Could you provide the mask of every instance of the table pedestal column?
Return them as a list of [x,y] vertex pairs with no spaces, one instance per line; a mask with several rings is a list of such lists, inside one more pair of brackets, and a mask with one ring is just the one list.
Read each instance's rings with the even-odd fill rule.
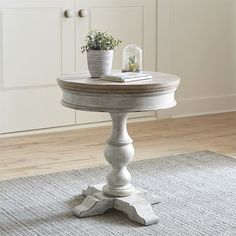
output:
[[102,184],[88,187],[88,189],[83,191],[84,201],[73,210],[74,214],[79,217],[83,217],[103,214],[107,209],[112,208],[125,212],[129,218],[143,225],[150,225],[158,222],[158,218],[154,213],[151,205],[159,202],[158,198],[140,190],[135,189],[131,183],[131,175],[125,166],[132,160],[134,153],[134,148],[133,150],[132,140],[129,136],[126,128],[127,120],[127,113],[111,113],[111,115],[113,126],[111,135],[105,148],[104,154],[107,161],[111,164],[112,168],[111,172],[107,176],[107,184]]
[[103,188],[103,192],[111,196],[118,196],[122,197],[131,195],[135,188],[131,185],[131,176],[129,172],[125,166],[132,160],[134,153],[134,149],[132,143],[133,141],[128,134],[126,126],[127,122],[127,118],[128,114],[124,113],[111,113],[112,123],[113,123],[112,132],[110,137],[105,148],[104,154],[106,159],[112,166],[112,170],[107,176],[107,184]]

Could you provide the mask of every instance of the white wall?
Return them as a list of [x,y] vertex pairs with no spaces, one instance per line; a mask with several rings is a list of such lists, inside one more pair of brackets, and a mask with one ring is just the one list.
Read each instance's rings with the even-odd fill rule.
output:
[[[185,116],[199,114],[213,113],[234,110],[236,110],[236,38],[236,0],[158,0],[158,70],[165,72],[177,74],[183,79],[176,95],[178,105],[173,111],[173,116]],[[160,117],[168,116],[171,112],[159,112]]]

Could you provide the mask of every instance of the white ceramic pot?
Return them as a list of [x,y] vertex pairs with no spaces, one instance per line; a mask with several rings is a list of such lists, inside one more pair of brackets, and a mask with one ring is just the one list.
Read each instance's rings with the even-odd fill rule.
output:
[[101,76],[106,74],[110,74],[112,69],[113,54],[113,50],[105,51],[107,50],[89,50],[87,53],[87,58],[88,68],[92,78],[96,78],[101,77]]

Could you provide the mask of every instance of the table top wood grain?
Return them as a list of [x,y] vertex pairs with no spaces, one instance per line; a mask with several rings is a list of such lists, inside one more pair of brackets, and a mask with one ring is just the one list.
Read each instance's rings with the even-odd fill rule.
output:
[[88,73],[78,73],[64,74],[58,77],[57,81],[61,88],[74,91],[101,94],[141,94],[161,92],[169,91],[177,88],[180,81],[179,77],[175,75],[171,75],[163,73],[155,72],[147,72],[149,71],[143,73],[149,73],[154,77],[151,79],[144,80],[125,82],[126,83],[118,82],[111,82],[103,80],[99,78],[91,78]]

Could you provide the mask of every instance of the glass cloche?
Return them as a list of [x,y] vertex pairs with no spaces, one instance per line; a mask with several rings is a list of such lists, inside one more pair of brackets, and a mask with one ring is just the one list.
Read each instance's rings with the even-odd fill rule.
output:
[[137,46],[133,44],[126,46],[123,50],[123,63],[122,72],[141,72],[142,70],[142,50]]

